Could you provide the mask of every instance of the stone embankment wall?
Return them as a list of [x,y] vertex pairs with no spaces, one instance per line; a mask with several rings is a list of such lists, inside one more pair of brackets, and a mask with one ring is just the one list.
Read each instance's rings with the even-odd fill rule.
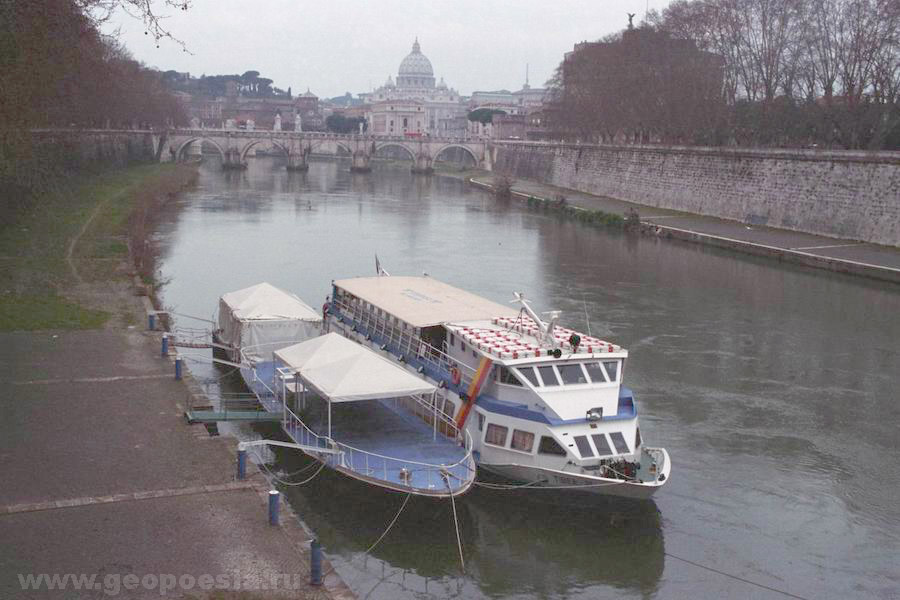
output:
[[33,130],[32,134],[36,150],[41,159],[54,162],[59,165],[76,170],[94,167],[118,167],[159,161],[160,138],[161,134],[150,131],[138,130]]
[[900,247],[900,153],[798,150],[763,150],[685,147],[572,145],[523,142],[502,142],[494,146],[494,171],[513,177],[533,179],[547,184],[651,206],[804,232]]

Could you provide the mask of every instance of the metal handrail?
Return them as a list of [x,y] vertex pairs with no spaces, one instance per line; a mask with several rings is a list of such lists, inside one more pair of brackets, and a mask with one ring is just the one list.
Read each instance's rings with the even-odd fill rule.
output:
[[330,313],[339,319],[347,318],[358,331],[370,337],[372,341],[395,348],[408,364],[425,367],[430,366],[440,374],[442,380],[449,386],[452,382],[451,371],[454,367],[460,371],[460,383],[455,387],[462,391],[467,389],[475,376],[476,370],[470,366],[449,356],[446,352],[436,348],[421,338],[404,330],[400,324],[391,323],[371,310],[355,307],[344,302],[333,299],[329,309]]
[[[340,466],[370,477],[374,472],[374,468],[369,466],[368,457],[374,457],[383,460],[382,470],[384,474],[383,481],[389,481],[386,473],[400,470],[411,466],[424,468],[417,470],[426,472],[426,487],[416,489],[433,489],[432,483],[443,484],[443,473],[459,466],[465,467],[471,474],[472,479],[475,473],[474,458],[472,454],[472,440],[469,432],[465,431],[464,447],[466,451],[461,459],[451,464],[437,463],[430,463],[387,456],[374,452],[366,451],[317,433],[307,426],[299,416],[285,406],[285,417],[283,423],[284,429],[294,438],[293,428],[300,429],[300,439],[296,441],[302,445],[319,447],[319,442],[323,441],[329,449],[340,449]],[[366,456],[365,469],[358,468],[354,459],[354,454]],[[432,482],[432,474],[436,474],[436,479]],[[389,463],[396,466],[388,468]],[[309,442],[315,439],[315,445]],[[350,461],[346,460],[348,453]]]

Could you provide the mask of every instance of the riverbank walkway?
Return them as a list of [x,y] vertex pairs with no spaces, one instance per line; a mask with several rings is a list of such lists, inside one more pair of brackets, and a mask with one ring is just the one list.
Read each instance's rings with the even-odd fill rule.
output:
[[[652,235],[704,244],[777,259],[813,267],[900,283],[900,249],[850,240],[846,240],[743,223],[647,206],[584,193],[517,178],[513,183],[513,194],[521,199],[532,197],[555,201],[560,196],[565,197],[567,205],[622,215],[633,209],[639,213],[643,231]],[[471,184],[485,188],[492,188],[493,175],[470,177]]]
[[[259,472],[243,481],[235,481],[234,439],[210,436],[202,425],[188,426],[183,416],[189,389],[175,379],[172,360],[160,356],[160,335],[121,325],[97,330],[0,333],[0,386],[4,389],[0,425],[0,455],[3,477],[0,493],[0,598],[104,598],[116,593],[129,598],[145,598],[176,597],[254,600],[265,598],[340,599],[353,597],[334,574],[323,588],[309,586],[308,535],[283,503],[280,527],[267,524],[267,484]],[[48,590],[51,580],[42,579],[38,589],[23,589],[42,575],[64,577],[69,574],[80,577]]]

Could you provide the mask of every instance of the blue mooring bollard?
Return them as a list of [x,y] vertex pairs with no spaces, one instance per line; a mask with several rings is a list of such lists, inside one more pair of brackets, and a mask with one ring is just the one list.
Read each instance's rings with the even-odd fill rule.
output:
[[180,355],[176,355],[175,364],[175,380],[182,380],[182,368],[183,360]]
[[152,331],[156,329],[156,317],[155,313],[149,313],[148,316],[148,329]]
[[269,493],[269,524],[272,526],[278,526],[279,522],[279,503],[280,493],[276,490],[271,490]]
[[237,468],[237,480],[244,480],[246,477],[246,460],[247,454],[246,450],[238,450],[237,457],[238,457]]
[[168,357],[168,348],[169,344],[168,335],[164,333],[162,337],[161,348],[161,357]]
[[310,584],[314,586],[322,585],[323,581],[322,572],[322,552],[321,543],[316,539],[312,539],[310,547]]

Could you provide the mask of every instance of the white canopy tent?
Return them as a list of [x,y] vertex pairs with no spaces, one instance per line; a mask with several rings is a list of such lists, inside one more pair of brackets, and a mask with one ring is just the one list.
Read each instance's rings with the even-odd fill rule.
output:
[[296,296],[265,282],[226,294],[220,298],[218,316],[219,340],[235,348],[244,350],[244,356],[253,361],[264,360],[271,356],[271,352],[279,347],[279,343],[290,344],[321,335],[322,316]]
[[276,360],[292,371],[310,388],[327,400],[329,407],[329,438],[331,435],[331,403],[338,403],[434,394],[437,388],[370,350],[333,332],[275,351]]

